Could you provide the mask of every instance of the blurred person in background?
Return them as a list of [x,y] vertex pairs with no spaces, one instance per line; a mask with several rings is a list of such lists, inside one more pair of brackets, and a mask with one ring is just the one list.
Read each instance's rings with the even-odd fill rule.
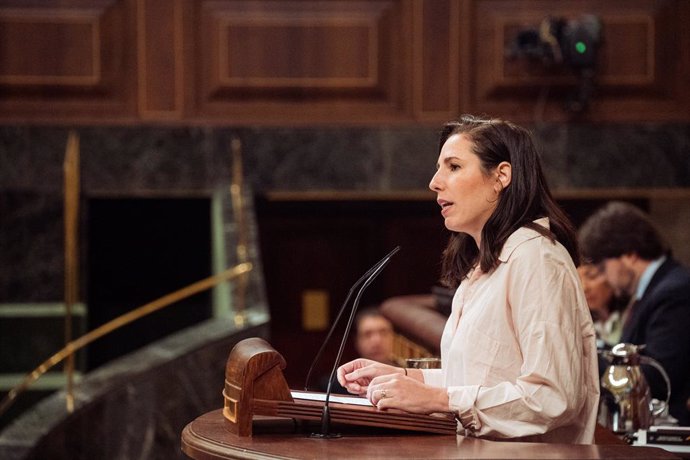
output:
[[[394,329],[392,323],[385,317],[381,313],[377,307],[367,307],[361,311],[356,315],[354,324],[356,331],[354,339],[355,348],[359,357],[376,361],[395,366],[400,366],[405,365],[403,361],[394,356],[393,352],[394,346]],[[342,387],[335,377],[330,388],[332,393],[348,394],[348,391]],[[327,392],[328,382],[328,376],[323,376],[319,381],[319,389],[324,392]]]
[[356,318],[356,326],[355,347],[357,352],[360,357],[377,361],[393,365],[401,365],[401,361],[393,355],[394,339],[394,331],[392,323],[379,312],[378,308],[370,307],[359,312]]
[[[670,413],[683,426],[690,426],[690,271],[672,257],[671,249],[647,214],[631,204],[622,202],[611,202],[600,209],[587,219],[580,229],[579,236],[581,252],[586,259],[600,268],[616,295],[630,295],[632,302],[623,315],[623,328],[620,341],[637,345],[645,345],[642,353],[658,361],[667,372],[671,382]],[[666,400],[666,384],[658,371],[648,366],[642,366],[646,379],[650,385],[652,396],[660,400]]]
[[588,306],[594,323],[594,327],[597,335],[597,347],[601,349],[611,347],[619,342],[622,334],[623,324],[623,316],[627,302],[627,296],[616,296],[604,273],[596,265],[584,263],[577,268],[582,282]]

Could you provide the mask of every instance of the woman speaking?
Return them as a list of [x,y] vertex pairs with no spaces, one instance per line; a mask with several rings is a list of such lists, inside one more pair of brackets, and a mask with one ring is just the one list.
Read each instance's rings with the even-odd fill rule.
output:
[[442,369],[404,369],[360,358],[338,368],[338,381],[351,393],[365,395],[380,409],[393,408],[415,413],[455,412],[461,434],[486,438],[565,443],[593,443],[599,390],[594,328],[576,268],[579,263],[577,240],[571,224],[555,203],[548,188],[532,138],[525,129],[506,121],[467,116],[444,126],[440,137],[437,169],[429,185],[436,194],[444,224],[453,233],[442,257],[442,282],[456,290],[441,341]]

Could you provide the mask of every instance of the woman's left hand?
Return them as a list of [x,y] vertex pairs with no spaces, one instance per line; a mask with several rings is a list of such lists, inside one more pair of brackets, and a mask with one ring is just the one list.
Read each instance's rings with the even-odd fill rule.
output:
[[386,409],[390,408],[399,409],[412,413],[427,414],[435,412],[446,412],[450,410],[447,392],[445,388],[432,387],[410,377],[397,374],[378,376],[370,382],[367,392],[367,397],[371,403],[381,409]]

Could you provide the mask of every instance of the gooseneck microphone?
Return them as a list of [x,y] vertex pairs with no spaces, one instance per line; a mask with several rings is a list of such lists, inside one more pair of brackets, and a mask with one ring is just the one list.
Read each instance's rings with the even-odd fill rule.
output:
[[339,322],[354,291],[364,280],[371,276],[373,272],[383,265],[387,264],[389,259],[400,250],[400,246],[398,246],[376,263],[355,282],[350,289],[327,335],[311,364],[306,377],[304,387],[304,391],[309,391],[308,385],[314,368],[324,351]]
[[317,355],[317,359],[324,348],[345,308],[350,297],[355,288],[361,283],[362,285],[356,295],[350,314],[332,370],[329,376],[327,389],[321,419],[321,433],[312,434],[312,436],[324,438],[339,437],[340,434],[330,434],[330,413],[329,404],[333,380],[343,354],[346,342],[359,305],[360,299],[364,291],[374,280],[385,267],[393,256],[400,250],[400,246],[398,246],[370,269],[352,286],[344,303],[322,347]]

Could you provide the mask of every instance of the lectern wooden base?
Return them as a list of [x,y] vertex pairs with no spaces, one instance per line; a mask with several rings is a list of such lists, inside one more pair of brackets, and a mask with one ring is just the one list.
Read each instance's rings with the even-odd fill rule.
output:
[[[326,396],[321,393],[291,392],[282,373],[286,365],[284,358],[265,341],[259,338],[249,338],[238,343],[231,352],[226,363],[225,382],[223,391],[224,403],[223,415],[231,432],[240,436],[252,436],[252,420],[257,415],[282,417],[300,420],[320,420],[325,402],[304,399],[305,396]],[[397,410],[380,411],[365,400],[356,398],[366,402],[367,406],[361,405],[329,402],[330,422],[337,423],[428,432],[442,434],[455,434],[458,425],[451,413],[424,415],[412,414]]]
[[220,409],[201,416],[186,426],[182,433],[182,451],[191,458],[197,460],[241,459],[329,459],[333,458],[362,459],[392,458],[401,459],[417,458],[434,459],[629,459],[661,460],[678,458],[659,448],[635,447],[624,445],[578,445],[513,442],[496,442],[451,435],[424,434],[400,431],[396,432],[361,426],[337,426],[344,436],[336,439],[320,439],[308,437],[310,430],[299,426],[293,420],[273,418],[255,418],[253,425],[253,436],[238,436],[229,431]]

